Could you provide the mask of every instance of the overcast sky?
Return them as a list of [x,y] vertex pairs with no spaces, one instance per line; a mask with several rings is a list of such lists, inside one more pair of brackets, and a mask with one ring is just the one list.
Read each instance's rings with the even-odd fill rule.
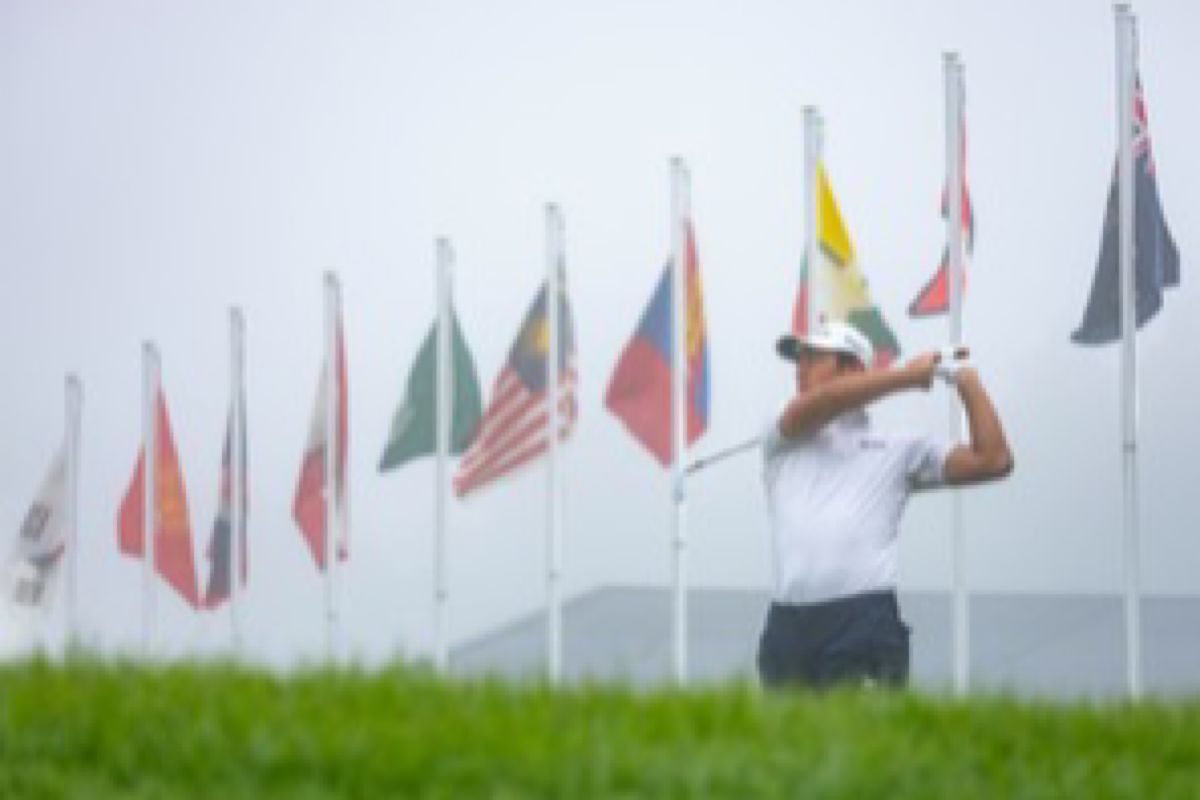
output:
[[[944,173],[942,52],[958,49],[965,63],[977,239],[966,309],[966,334],[1008,429],[1018,468],[1008,483],[970,492],[965,501],[969,584],[984,591],[1121,591],[1118,351],[1070,345],[1092,278],[1115,149],[1114,24],[1109,2],[550,2],[79,2],[0,0],[0,338],[7,346],[0,432],[0,539],[14,536],[62,434],[62,376],[75,369],[85,383],[79,587],[84,637],[105,650],[137,647],[141,631],[141,564],[118,555],[114,520],[141,440],[140,342],[151,337],[162,351],[162,376],[187,485],[200,583],[204,584],[228,394],[228,307],[241,304],[247,321],[252,581],[243,615],[251,654],[281,664],[323,653],[323,585],[290,514],[322,351],[321,273],[334,268],[343,278],[351,405],[352,557],[342,576],[347,649],[370,659],[428,652],[431,643],[432,461],[381,477],[374,471],[413,356],[433,317],[433,237],[450,236],[457,252],[456,303],[487,394],[543,274],[543,204],[556,200],[565,212],[568,279],[577,327],[581,420],[564,456],[565,594],[614,583],[668,585],[670,574],[668,477],[603,407],[603,389],[653,289],[669,247],[668,157],[689,161],[711,355],[711,424],[697,455],[755,434],[791,392],[792,375],[770,348],[789,321],[803,243],[803,105],[818,104],[826,117],[826,165],[873,293],[909,356],[945,340],[945,320],[911,322],[903,310],[935,268],[945,235],[937,204]],[[1200,566],[1193,455],[1200,448],[1197,303],[1191,261],[1200,248],[1200,117],[1194,110],[1199,12],[1191,2],[1140,2],[1141,61],[1162,202],[1182,255],[1183,283],[1141,338],[1142,580],[1150,592],[1196,593]],[[458,642],[537,609],[544,599],[544,469],[537,466],[450,510],[451,633]],[[747,455],[698,476],[690,485],[691,575],[697,585],[768,588],[771,570],[758,458]],[[945,590],[951,582],[949,501],[946,495],[913,500],[901,531],[901,587]],[[166,654],[221,651],[230,638],[226,614],[193,615],[165,586],[159,590],[159,649]],[[948,428],[945,389],[886,401],[876,412],[880,425],[942,433]]]

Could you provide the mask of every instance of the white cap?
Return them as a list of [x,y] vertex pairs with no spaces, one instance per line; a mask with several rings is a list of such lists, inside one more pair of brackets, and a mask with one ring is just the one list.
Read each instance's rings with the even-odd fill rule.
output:
[[776,348],[778,353],[782,358],[793,361],[797,360],[801,351],[805,349],[846,354],[854,357],[865,367],[870,367],[874,360],[873,348],[868,339],[859,331],[849,324],[837,321],[821,322],[812,333],[803,336],[785,335],[778,340]]

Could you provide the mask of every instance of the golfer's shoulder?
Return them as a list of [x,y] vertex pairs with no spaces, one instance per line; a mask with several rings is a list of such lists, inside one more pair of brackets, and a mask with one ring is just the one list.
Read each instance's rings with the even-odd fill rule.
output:
[[860,410],[853,410],[813,428],[794,432],[789,431],[786,415],[789,406],[785,406],[770,422],[764,431],[763,442],[764,454],[768,459],[801,455],[808,453],[820,453],[838,448],[838,443],[847,441],[855,436],[860,425],[857,420],[859,415],[866,415]]
[[787,434],[784,419],[790,403],[786,402],[781,405],[767,418],[763,421],[761,438],[763,459],[769,462],[774,459],[785,455],[804,445],[805,441],[812,437],[804,436],[795,436]]

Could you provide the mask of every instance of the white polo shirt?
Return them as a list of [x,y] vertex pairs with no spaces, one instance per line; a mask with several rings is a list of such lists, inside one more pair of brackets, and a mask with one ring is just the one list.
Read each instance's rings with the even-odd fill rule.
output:
[[896,586],[896,541],[900,519],[910,493],[942,485],[949,444],[923,436],[886,434],[875,431],[866,412],[858,410],[841,415],[812,436],[789,440],[780,435],[777,419],[772,421],[763,439],[764,477],[775,559],[775,601],[792,604],[814,603]]

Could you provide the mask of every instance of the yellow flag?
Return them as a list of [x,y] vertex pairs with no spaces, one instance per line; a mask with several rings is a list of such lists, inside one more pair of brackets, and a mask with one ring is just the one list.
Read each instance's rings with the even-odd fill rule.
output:
[[[873,301],[867,283],[857,259],[854,245],[839,208],[823,164],[818,164],[818,207],[819,211],[818,262],[815,277],[820,287],[814,300],[820,318],[846,322],[860,329],[872,343],[876,354],[876,366],[888,366],[899,355],[900,349],[897,339],[883,318],[881,310]],[[801,291],[805,305],[808,299],[802,285]]]

